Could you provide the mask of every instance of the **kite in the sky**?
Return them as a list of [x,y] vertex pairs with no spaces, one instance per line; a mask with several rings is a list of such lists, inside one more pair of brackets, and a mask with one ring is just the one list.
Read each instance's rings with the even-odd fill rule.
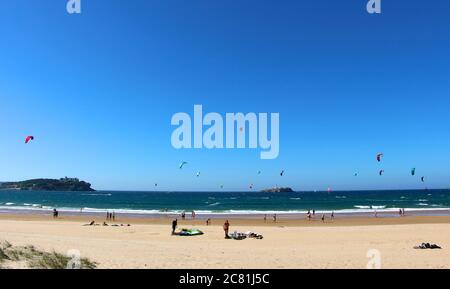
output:
[[34,140],[34,136],[27,136],[25,140],[25,144],[27,144],[32,140]]
[[354,175],[356,177],[360,174],[357,172],[355,172]]
[[260,175],[261,173],[261,171],[258,171],[257,174]]
[[381,161],[384,155],[381,153],[376,155],[378,156],[376,158],[378,162],[382,162]]
[[187,163],[188,165],[188,163],[184,161],[180,164],[179,168],[182,169]]
[[198,172],[197,172],[196,176],[199,177],[200,177],[200,174],[202,173]]
[[421,181],[424,182],[425,182],[425,177],[423,177],[425,176],[421,177]]
[[380,170],[379,173],[380,177],[381,176],[383,175],[385,171],[384,170]]
[[285,172],[283,169],[280,173],[280,176],[283,176]]
[[412,168],[411,171],[411,175],[414,176],[415,176],[416,172],[416,168]]

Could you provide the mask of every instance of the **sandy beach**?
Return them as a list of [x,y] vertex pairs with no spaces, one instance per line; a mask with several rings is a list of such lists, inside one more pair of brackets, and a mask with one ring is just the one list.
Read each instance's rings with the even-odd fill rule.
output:
[[[222,229],[223,219],[212,219],[212,226],[206,226],[203,220],[194,221],[188,220],[179,222],[179,228],[200,228],[205,234],[201,236],[191,237],[170,236],[170,218],[147,219],[119,218],[116,224],[131,224],[131,226],[82,226],[92,220],[88,217],[62,217],[56,220],[40,215],[0,215],[0,240],[6,240],[17,246],[33,245],[40,250],[64,252],[71,250],[79,250],[82,256],[98,263],[98,268],[174,268],[178,269],[203,268],[263,269],[270,268],[366,268],[369,259],[367,255],[369,250],[377,250],[381,253],[381,268],[450,268],[450,217],[421,217],[409,216],[402,218],[345,218],[323,223],[318,219],[312,221],[284,218],[275,223],[270,220],[266,223],[258,219],[231,219],[231,231],[254,231],[264,236],[263,240],[249,239],[240,241],[224,239],[224,234]],[[444,248],[441,250],[416,250],[412,248],[424,242],[436,243]],[[102,223],[103,219],[97,217],[96,222]]]

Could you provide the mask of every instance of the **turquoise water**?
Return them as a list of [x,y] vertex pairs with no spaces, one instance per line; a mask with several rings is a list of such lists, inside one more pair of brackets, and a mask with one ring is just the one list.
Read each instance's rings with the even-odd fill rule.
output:
[[302,213],[313,209],[317,211],[328,212],[334,211],[351,213],[356,212],[395,211],[399,208],[419,210],[439,210],[450,209],[450,190],[423,190],[421,191],[373,191],[311,192],[279,193],[237,192],[122,192],[110,191],[88,192],[51,192],[29,191],[0,191],[0,211],[17,210],[28,210],[43,211],[57,208],[62,211],[70,211],[79,212],[82,207],[84,212],[103,212],[107,210],[113,210],[117,212],[143,214],[161,214],[195,210],[199,214],[251,214],[277,212],[282,213]]

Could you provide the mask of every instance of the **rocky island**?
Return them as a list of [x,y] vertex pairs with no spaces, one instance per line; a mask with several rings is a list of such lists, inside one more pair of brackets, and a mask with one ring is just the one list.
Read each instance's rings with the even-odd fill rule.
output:
[[268,193],[285,193],[294,192],[291,188],[287,187],[276,187],[274,188],[266,189],[261,192]]
[[18,190],[41,191],[96,191],[91,188],[91,184],[80,180],[76,178],[69,178],[65,177],[60,179],[37,179],[29,180],[18,182],[4,182],[0,183],[0,190]]

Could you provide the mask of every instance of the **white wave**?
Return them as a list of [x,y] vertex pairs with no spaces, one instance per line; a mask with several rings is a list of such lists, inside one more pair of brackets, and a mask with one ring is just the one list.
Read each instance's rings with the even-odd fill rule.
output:
[[385,206],[360,206],[356,205],[358,206],[354,206],[355,208],[362,209],[371,209],[375,210],[384,209],[387,207]]
[[15,204],[16,203],[8,202],[4,204],[7,206],[11,206]]
[[[207,210],[195,210],[197,215],[263,215],[267,214],[292,215],[306,214],[307,210],[269,210],[265,211],[259,210],[225,210],[221,211]],[[107,209],[103,208],[87,208],[82,208],[82,213],[104,214],[104,213],[113,211],[117,214],[132,215],[159,215],[163,216],[172,215],[180,215],[184,210],[173,210],[169,211],[134,209],[117,209],[111,208]],[[316,210],[316,214],[330,214],[333,212],[336,214],[370,214],[374,212],[374,207],[366,206],[357,206],[363,208],[352,209],[330,210]],[[16,206],[0,206],[0,210],[3,212],[20,211],[51,212],[53,208],[48,206],[38,207]],[[404,209],[410,212],[443,211],[450,211],[450,208],[438,208],[434,207],[432,208],[406,208]],[[400,208],[386,208],[383,206],[376,206],[379,213],[397,213]],[[61,212],[72,213],[80,213],[80,208],[66,208],[62,207],[57,209]]]
[[84,196],[111,196],[113,195],[109,193],[105,194],[95,193],[91,193],[93,194],[81,194]]
[[345,199],[348,197],[344,196],[337,196],[334,198],[339,199]]
[[419,203],[416,205],[421,206],[429,206],[429,204],[425,203]]
[[301,200],[301,198],[290,198],[290,200]]
[[219,202],[215,202],[217,203],[208,204],[210,205],[207,205],[211,207],[212,206],[216,206],[222,204]]

